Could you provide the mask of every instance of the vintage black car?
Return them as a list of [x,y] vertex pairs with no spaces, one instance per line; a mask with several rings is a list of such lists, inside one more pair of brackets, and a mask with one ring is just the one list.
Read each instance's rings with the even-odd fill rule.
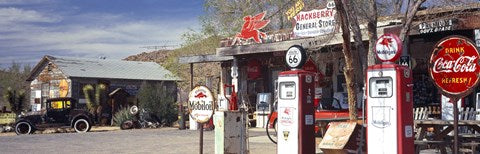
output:
[[17,135],[27,134],[31,134],[38,130],[47,128],[58,127],[69,127],[74,128],[76,132],[81,133],[88,132],[91,128],[93,124],[94,120],[93,115],[86,111],[87,110],[77,108],[77,103],[76,99],[72,98],[65,97],[63,98],[58,98],[48,99],[46,102],[46,110],[43,111],[31,112],[19,116],[16,121],[15,127],[15,131]]

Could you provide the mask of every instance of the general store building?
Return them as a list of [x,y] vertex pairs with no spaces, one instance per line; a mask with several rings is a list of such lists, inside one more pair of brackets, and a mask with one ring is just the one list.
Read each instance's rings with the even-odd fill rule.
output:
[[[251,41],[246,41],[239,44],[232,44],[234,38],[228,38],[221,41],[221,47],[216,49],[216,55],[208,55],[219,57],[234,57],[222,62],[222,83],[238,85],[238,91],[246,97],[239,97],[240,101],[249,102],[253,109],[258,100],[258,93],[269,93],[274,96],[276,81],[279,72],[287,70],[285,63],[285,52],[291,45],[300,45],[306,49],[311,59],[311,64],[305,64],[320,75],[318,87],[323,99],[330,102],[334,99],[338,100],[341,106],[347,107],[347,95],[345,85],[345,78],[342,71],[344,66],[344,57],[341,45],[343,41],[337,27],[332,33],[309,37],[296,37],[291,30],[269,33],[267,37],[263,39],[263,43],[255,43]],[[422,10],[417,13],[407,38],[407,42],[404,46],[406,52],[396,63],[409,66],[412,70],[414,79],[414,107],[421,107],[430,106],[440,107],[442,102],[446,101],[440,94],[428,75],[428,62],[434,45],[442,38],[453,35],[460,35],[468,38],[476,42],[477,47],[480,47],[480,5],[476,4],[462,7],[443,8],[431,10]],[[377,31],[378,36],[387,33],[399,34],[402,22],[401,17],[378,18]],[[480,89],[476,88],[472,94],[463,99],[463,106],[480,108]],[[238,66],[238,79],[233,81],[231,76],[232,66]],[[362,29],[363,40],[368,47],[367,31]],[[186,63],[209,62],[208,58],[196,61],[191,61]],[[193,55],[190,59],[195,59]],[[356,52],[354,48],[352,52]]]

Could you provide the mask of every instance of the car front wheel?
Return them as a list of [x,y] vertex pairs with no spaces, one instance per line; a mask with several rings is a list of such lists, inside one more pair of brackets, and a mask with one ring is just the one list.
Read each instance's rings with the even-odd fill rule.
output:
[[34,127],[33,126],[30,122],[25,121],[22,121],[18,122],[15,126],[15,131],[17,135],[33,134],[35,131]]
[[74,124],[74,128],[77,133],[84,133],[89,131],[91,127],[89,123],[86,119],[77,119]]

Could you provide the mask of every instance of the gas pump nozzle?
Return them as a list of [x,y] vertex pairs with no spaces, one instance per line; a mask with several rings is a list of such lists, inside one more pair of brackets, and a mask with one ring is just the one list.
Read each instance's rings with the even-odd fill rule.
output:
[[229,99],[227,99],[229,105],[228,105],[229,107],[227,108],[231,111],[235,111],[238,110],[237,101],[237,95],[235,91],[235,85],[230,85],[224,84],[224,92],[225,98],[227,98],[226,95],[226,90],[227,88],[231,88],[232,90],[231,95]]

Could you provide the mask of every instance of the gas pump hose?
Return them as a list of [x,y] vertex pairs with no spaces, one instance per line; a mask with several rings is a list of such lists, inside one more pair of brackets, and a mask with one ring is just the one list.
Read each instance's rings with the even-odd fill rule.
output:
[[[267,120],[267,126],[264,128],[266,128],[266,132],[268,137],[270,140],[271,141],[275,144],[277,144],[277,143],[270,135],[269,130],[269,126],[270,120],[272,116],[273,111],[271,111],[269,116]],[[273,126],[274,128],[275,130],[275,126]],[[273,110],[272,108],[271,110]]]

